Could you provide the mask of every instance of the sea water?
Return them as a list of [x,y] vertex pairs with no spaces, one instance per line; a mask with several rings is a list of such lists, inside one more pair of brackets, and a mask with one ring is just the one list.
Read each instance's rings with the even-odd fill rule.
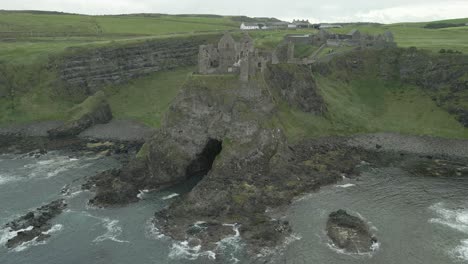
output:
[[[14,264],[113,263],[117,264],[138,263],[265,263],[306,263],[335,264],[346,263],[419,264],[433,263],[437,264],[468,263],[468,179],[456,176],[440,178],[414,176],[399,168],[366,168],[359,180],[346,179],[339,184],[325,187],[296,199],[289,208],[278,216],[290,222],[293,232],[284,243],[273,249],[263,249],[255,260],[245,256],[246,246],[239,232],[239,226],[234,223],[225,223],[233,228],[235,234],[218,241],[216,252],[202,250],[198,247],[192,247],[185,241],[174,241],[162,234],[151,222],[154,212],[164,208],[190,188],[184,185],[161,191],[141,190],[138,196],[142,201],[127,206],[104,209],[89,206],[87,202],[93,194],[80,188],[84,178],[105,170],[120,167],[119,162],[111,157],[88,156],[74,157],[61,152],[52,152],[37,158],[26,156],[6,155],[0,156],[0,226],[40,206],[64,197],[69,205],[64,212],[52,221],[52,228],[47,232],[52,236],[45,241],[31,241],[9,251],[4,245],[14,233],[7,229],[0,229],[0,264]],[[342,208],[368,222],[379,241],[370,254],[349,254],[334,247],[326,236],[325,229],[328,213]],[[65,197],[60,191],[65,185],[71,189]]]

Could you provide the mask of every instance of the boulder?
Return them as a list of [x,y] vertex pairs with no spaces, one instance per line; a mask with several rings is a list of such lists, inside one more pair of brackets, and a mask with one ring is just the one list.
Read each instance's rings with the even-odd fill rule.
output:
[[328,236],[332,241],[335,246],[350,253],[365,253],[372,252],[374,246],[377,241],[376,237],[371,232],[365,221],[358,217],[350,215],[344,210],[339,210],[335,212],[332,212],[329,216],[326,227]]
[[97,124],[104,124],[109,122],[112,118],[112,114],[111,109],[109,105],[106,100],[104,92],[99,91],[94,95],[89,97],[82,103],[74,107],[71,111],[71,119],[60,126],[56,128],[49,130],[48,134],[50,138],[59,138],[76,136],[85,130]]

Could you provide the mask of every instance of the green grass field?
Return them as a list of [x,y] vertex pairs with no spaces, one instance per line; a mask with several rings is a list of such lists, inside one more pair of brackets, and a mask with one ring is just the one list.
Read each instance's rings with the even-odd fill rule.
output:
[[415,47],[430,50],[434,52],[438,52],[442,49],[450,49],[462,51],[464,53],[468,53],[468,26],[464,27],[458,27],[438,29],[427,29],[423,27],[428,23],[399,23],[401,24],[381,25],[368,25],[354,26],[352,25],[346,26],[340,29],[333,29],[333,32],[346,33],[357,27],[362,32],[373,34],[380,34],[388,30],[392,32],[399,47]]
[[230,17],[212,16],[172,16],[166,15],[144,16],[133,15],[123,16],[94,16],[63,14],[56,14],[0,11],[0,61],[24,64],[46,60],[49,55],[59,54],[69,47],[92,45],[107,45],[117,42],[137,41],[146,39],[198,34],[205,34],[211,32],[222,32],[228,30],[235,30],[239,28],[240,22],[233,21]]

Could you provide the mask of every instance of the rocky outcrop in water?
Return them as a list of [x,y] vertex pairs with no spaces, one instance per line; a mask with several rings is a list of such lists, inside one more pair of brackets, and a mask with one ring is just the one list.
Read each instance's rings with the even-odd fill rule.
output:
[[126,44],[117,44],[99,48],[89,49],[80,49],[68,50],[67,54],[62,57],[52,60],[51,64],[58,70],[60,78],[62,82],[58,87],[60,93],[70,97],[70,99],[81,98],[88,96],[92,94],[106,86],[124,83],[130,80],[147,74],[179,67],[193,66],[197,64],[197,56],[200,45],[204,44],[217,36],[213,35],[199,36],[179,37],[149,40],[136,43]]
[[50,138],[59,138],[76,136],[88,128],[92,126],[97,124],[101,124],[109,122],[112,118],[112,113],[109,104],[108,104],[104,93],[101,91],[92,96],[88,97],[85,101],[80,104],[76,106],[71,110],[72,114],[71,120],[66,122],[62,125],[56,128],[49,130],[48,133]]
[[9,248],[14,248],[25,242],[32,241],[32,240],[41,241],[46,239],[51,236],[48,232],[52,227],[50,221],[55,217],[62,213],[62,212],[67,205],[64,200],[56,200],[33,211],[5,225],[4,228],[8,228],[10,232],[16,232],[15,236],[7,241],[6,246]]
[[338,211],[331,213],[327,222],[326,230],[328,235],[336,247],[343,249],[350,253],[367,253],[373,251],[373,247],[377,241],[376,237],[371,233],[368,226],[361,218],[350,215],[344,210],[338,210]]

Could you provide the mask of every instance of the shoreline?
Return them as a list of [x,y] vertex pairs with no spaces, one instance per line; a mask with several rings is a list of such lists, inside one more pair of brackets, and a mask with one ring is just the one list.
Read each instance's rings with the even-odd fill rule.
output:
[[468,139],[451,139],[420,135],[406,135],[395,133],[383,132],[379,133],[354,135],[345,140],[345,145],[353,147],[359,147],[369,151],[386,152],[394,152],[417,155],[434,156],[439,156],[453,158],[468,158]]
[[[111,142],[127,144],[142,144],[154,134],[158,130],[147,126],[137,121],[129,120],[113,120],[106,124],[97,124],[87,129],[75,137],[64,139],[49,139],[47,131],[61,126],[64,122],[62,121],[44,121],[22,124],[6,126],[0,126],[0,143],[7,141],[12,145],[22,144],[18,141],[25,140],[30,142],[38,139],[43,142],[44,140],[52,142],[57,141],[68,141],[93,143],[102,142]],[[392,132],[379,132],[373,133],[359,134],[337,138],[332,136],[322,138],[333,138],[346,146],[360,148],[367,151],[401,153],[413,155],[434,156],[453,158],[468,158],[468,139],[456,139],[436,137],[424,135],[409,135]],[[0,152],[5,153],[4,146],[0,146]],[[305,141],[312,140],[320,140],[321,138],[305,139]],[[60,148],[60,144],[53,144]],[[62,147],[67,148],[66,144]],[[14,140],[18,142],[10,142]]]
[[155,129],[146,126],[138,122],[129,120],[113,120],[106,124],[101,124],[93,126],[74,137],[60,138],[50,138],[46,132],[62,125],[63,121],[55,121],[33,122],[31,123],[0,127],[0,153],[7,154],[26,154],[28,153],[32,155],[43,154],[49,151],[62,150],[76,152],[92,152],[99,153],[103,155],[124,154],[125,159],[129,160],[133,158],[148,138],[154,133]]

